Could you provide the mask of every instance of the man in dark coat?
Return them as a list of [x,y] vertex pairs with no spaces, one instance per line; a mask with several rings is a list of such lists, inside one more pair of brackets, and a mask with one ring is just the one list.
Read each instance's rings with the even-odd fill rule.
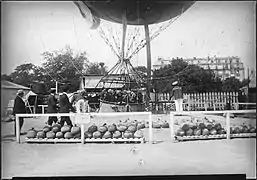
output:
[[[47,109],[47,113],[57,113],[57,99],[55,97],[55,89],[51,89],[50,92],[50,94],[48,98],[48,102],[47,105],[48,105]],[[48,121],[48,125],[52,126],[53,122],[56,123],[57,123],[57,117],[55,116],[49,116]]]
[[[59,110],[60,113],[69,113],[72,108],[72,106],[69,100],[68,96],[66,92],[67,92],[67,88],[64,88],[63,91],[64,92],[60,95],[59,102],[60,109]],[[72,125],[72,123],[69,116],[62,116],[61,118],[60,125],[63,126],[66,121],[67,125],[73,126]]]
[[[26,112],[26,108],[24,100],[22,99],[24,96],[24,91],[22,90],[18,90],[17,95],[14,101],[13,113],[14,117],[16,114],[25,114]],[[19,117],[20,131],[22,127],[24,122],[24,118],[23,117]],[[15,132],[15,136],[16,134],[16,120],[14,124],[15,128],[14,126]]]

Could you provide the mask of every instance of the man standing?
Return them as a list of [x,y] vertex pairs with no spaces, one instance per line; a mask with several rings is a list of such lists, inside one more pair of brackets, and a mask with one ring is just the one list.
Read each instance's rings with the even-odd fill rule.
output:
[[171,97],[174,97],[175,103],[176,111],[183,111],[183,98],[182,89],[179,85],[178,87],[178,81],[176,81],[171,84],[176,87],[173,87],[171,94]]
[[[48,98],[48,102],[47,105],[48,105],[47,109],[47,113],[57,113],[57,99],[55,97],[55,89],[51,89],[50,92],[50,94]],[[57,117],[55,116],[49,116],[48,121],[48,125],[52,126],[53,121],[55,123],[57,123]]]
[[[22,90],[18,90],[17,95],[14,101],[13,113],[14,117],[16,114],[25,114],[26,112],[26,106],[24,100],[22,99],[24,96],[24,91]],[[21,133],[21,129],[22,127],[24,122],[24,118],[23,117],[19,117],[20,131]],[[15,136],[16,134],[16,120],[14,124]]]
[[[71,103],[70,104],[69,99],[67,93],[67,88],[63,88],[63,93],[60,95],[59,102],[60,109],[59,110],[60,113],[69,113],[72,108]],[[73,126],[72,125],[72,123],[69,116],[62,116],[61,118],[60,125],[63,126],[66,121],[67,125]]]

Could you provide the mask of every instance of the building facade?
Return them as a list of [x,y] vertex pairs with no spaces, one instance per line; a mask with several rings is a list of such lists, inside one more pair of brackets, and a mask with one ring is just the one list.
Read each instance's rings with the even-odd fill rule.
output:
[[[209,69],[213,70],[216,76],[222,78],[220,79],[225,79],[233,76],[242,81],[245,77],[245,73],[244,66],[239,57],[235,56],[229,57],[219,57],[213,56],[215,57],[200,58],[196,58],[196,57],[189,59],[185,59],[179,58],[182,60],[188,63],[189,64],[194,64],[199,66],[203,68],[204,69],[209,70]],[[159,57],[157,61],[153,66],[154,69],[159,69],[159,68],[169,64],[176,59],[172,58],[173,59]]]

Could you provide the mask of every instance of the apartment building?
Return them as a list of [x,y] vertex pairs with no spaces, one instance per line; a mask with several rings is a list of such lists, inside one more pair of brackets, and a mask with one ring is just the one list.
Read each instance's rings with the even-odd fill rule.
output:
[[[235,56],[229,57],[218,57],[214,56],[214,57],[201,58],[197,58],[195,57],[190,59],[186,59],[178,58],[185,61],[189,64],[194,64],[199,66],[207,70],[209,70],[210,69],[214,71],[215,75],[221,78],[221,79],[225,79],[233,76],[240,80],[241,80],[245,78],[245,73],[244,66],[239,57]],[[156,60],[158,61],[153,65],[153,69],[159,69],[159,68],[171,63],[176,58],[169,59],[171,58],[166,58],[160,57]]]

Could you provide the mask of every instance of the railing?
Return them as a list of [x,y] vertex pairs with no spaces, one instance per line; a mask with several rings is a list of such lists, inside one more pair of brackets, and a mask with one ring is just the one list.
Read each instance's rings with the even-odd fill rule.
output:
[[256,113],[256,109],[254,110],[234,110],[216,111],[190,111],[174,112],[170,112],[170,133],[172,141],[173,142],[175,141],[174,124],[174,117],[177,115],[188,115],[205,114],[226,114],[226,138],[229,139],[230,139],[231,134],[230,133],[230,114],[237,113],[235,114],[250,113]]
[[[184,93],[183,96],[184,101],[187,105],[189,108],[187,109],[199,110],[207,108],[209,109],[218,110],[224,110],[226,106],[226,103],[229,103],[233,105],[231,108],[233,109],[237,109],[236,108],[235,104],[238,103],[238,93],[236,92],[208,92],[204,93]],[[167,103],[170,99],[171,98],[170,93],[158,93],[157,96],[159,100],[155,103],[159,102],[163,102]]]
[[[203,106],[198,106],[198,104],[194,104],[189,102],[184,102],[183,105],[183,110],[186,111],[203,111],[201,110],[208,111],[225,110],[226,108],[226,104],[214,103],[210,106],[209,103],[203,103]],[[158,102],[150,102],[150,110],[154,113],[167,113],[171,111],[175,111],[175,103],[171,101],[160,101]],[[231,109],[233,110],[252,109],[256,109],[256,103],[233,103],[235,104],[231,104]]]
[[35,114],[16,114],[16,142],[20,143],[20,128],[19,117],[46,117],[55,116],[59,117],[63,116],[67,116],[71,117],[72,116],[74,117],[75,115],[75,124],[80,124],[81,126],[81,143],[84,144],[85,142],[84,129],[84,124],[90,123],[91,121],[91,117],[94,116],[108,116],[106,117],[112,116],[116,116],[120,115],[124,116],[129,115],[148,115],[149,127],[149,142],[152,143],[153,141],[152,122],[152,113],[150,112],[119,112],[115,113],[63,113]]

